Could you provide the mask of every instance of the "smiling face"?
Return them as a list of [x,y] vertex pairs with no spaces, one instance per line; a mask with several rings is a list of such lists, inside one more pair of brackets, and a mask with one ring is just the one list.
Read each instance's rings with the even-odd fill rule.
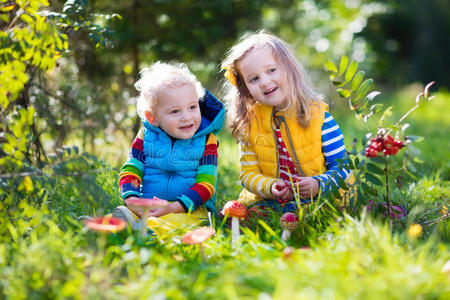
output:
[[257,48],[252,50],[244,56],[238,64],[238,68],[244,80],[246,87],[254,99],[263,104],[271,106],[280,107],[286,103],[288,91],[288,84],[287,73],[282,65],[278,61],[271,48],[267,47]]
[[199,100],[194,84],[187,84],[176,87],[170,87],[159,93],[158,100],[151,111],[154,113],[146,112],[146,116],[149,122],[154,126],[159,127],[169,135],[174,138],[179,139],[188,139],[192,137],[200,126],[201,120],[201,115],[199,105]]

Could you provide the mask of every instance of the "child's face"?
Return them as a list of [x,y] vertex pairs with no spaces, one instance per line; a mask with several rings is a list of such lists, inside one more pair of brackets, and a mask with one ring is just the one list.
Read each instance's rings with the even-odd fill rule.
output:
[[238,66],[247,88],[254,99],[263,104],[271,106],[280,106],[286,101],[288,93],[288,86],[287,73],[281,64],[277,60],[271,48],[267,47],[263,47],[252,50],[239,62]]
[[152,125],[159,127],[169,135],[174,138],[181,139],[188,139],[192,137],[200,126],[201,120],[201,116],[198,96],[194,84],[187,84],[173,88],[168,88],[159,94],[158,101],[153,110],[153,114],[149,113],[146,113],[147,119],[153,117],[153,120],[149,120]]

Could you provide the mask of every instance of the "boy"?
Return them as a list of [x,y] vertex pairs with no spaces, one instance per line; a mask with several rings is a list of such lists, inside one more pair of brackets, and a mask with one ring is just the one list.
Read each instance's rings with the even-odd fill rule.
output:
[[[155,197],[168,201],[167,206],[150,211],[147,226],[158,234],[171,230],[180,226],[196,224],[207,216],[207,210],[215,212],[215,194],[217,183],[217,134],[223,126],[225,111],[223,104],[209,92],[203,89],[200,83],[184,64],[170,64],[158,62],[145,69],[140,73],[141,77],[135,86],[140,93],[137,103],[137,111],[143,122],[143,126],[132,144],[131,152],[119,175],[121,193],[124,200],[131,197],[151,198]],[[113,216],[127,220],[135,229],[137,216],[142,216],[142,211],[130,209],[124,206],[119,206],[113,212]]]

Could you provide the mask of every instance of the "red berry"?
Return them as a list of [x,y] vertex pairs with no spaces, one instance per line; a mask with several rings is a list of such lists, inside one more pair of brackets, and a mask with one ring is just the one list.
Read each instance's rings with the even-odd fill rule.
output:
[[395,146],[399,148],[402,148],[404,145],[402,141],[398,140],[397,139],[394,143],[394,147]]
[[366,149],[366,156],[369,157],[376,157],[378,153],[378,151],[377,151],[370,146]]
[[371,145],[373,148],[374,149],[377,151],[382,151],[383,147],[383,144],[379,142],[374,142],[376,143],[372,143]]

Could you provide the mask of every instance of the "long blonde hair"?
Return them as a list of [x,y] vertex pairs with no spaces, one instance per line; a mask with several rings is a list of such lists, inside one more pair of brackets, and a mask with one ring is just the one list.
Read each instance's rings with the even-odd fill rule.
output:
[[249,53],[255,49],[266,47],[271,48],[277,60],[283,67],[287,73],[289,89],[287,102],[283,110],[295,108],[297,115],[298,122],[304,127],[310,126],[310,105],[321,103],[324,99],[321,95],[315,92],[312,84],[305,70],[295,57],[289,45],[279,38],[263,30],[252,34],[243,36],[238,43],[228,50],[226,57],[223,61],[221,67],[226,70],[225,77],[229,80],[225,82],[225,98],[227,101],[228,115],[227,120],[233,136],[238,140],[240,140],[249,124],[249,121],[252,115],[252,107],[256,102],[248,90],[238,67],[239,62]]

